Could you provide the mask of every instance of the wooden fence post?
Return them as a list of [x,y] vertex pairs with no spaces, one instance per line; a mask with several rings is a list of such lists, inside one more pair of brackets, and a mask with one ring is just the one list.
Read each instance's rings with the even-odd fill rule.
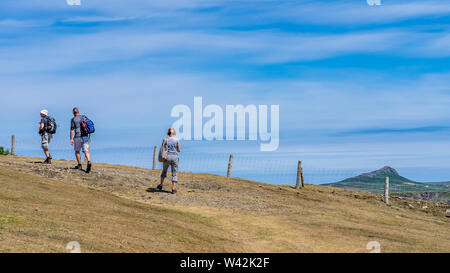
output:
[[233,154],[230,154],[229,160],[227,173],[227,177],[231,177],[232,173],[233,158],[234,158]]
[[303,168],[302,170],[302,161],[298,161],[297,177],[296,184],[296,189],[299,189],[300,187],[300,183],[301,181],[301,186],[304,187]]
[[[302,187],[304,187],[304,183],[303,170],[302,165],[301,167],[301,173],[300,171],[301,177],[301,181]],[[301,161],[300,160],[300,165],[301,165]]]
[[153,162],[153,168],[151,169],[156,170],[157,162],[157,155],[158,147],[156,146],[154,146]]
[[12,135],[11,138],[11,155],[15,155],[15,135]]
[[385,184],[385,194],[384,192],[385,198],[385,203],[389,205],[389,177],[386,177]]

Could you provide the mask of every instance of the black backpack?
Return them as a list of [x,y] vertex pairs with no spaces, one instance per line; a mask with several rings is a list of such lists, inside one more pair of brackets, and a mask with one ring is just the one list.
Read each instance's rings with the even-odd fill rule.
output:
[[56,133],[57,125],[55,119],[52,117],[48,116],[46,117],[47,121],[47,128],[45,128],[45,131],[50,134],[54,134]]

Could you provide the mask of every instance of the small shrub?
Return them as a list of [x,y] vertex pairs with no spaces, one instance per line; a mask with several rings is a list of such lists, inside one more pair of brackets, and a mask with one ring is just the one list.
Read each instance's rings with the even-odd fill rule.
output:
[[5,151],[4,147],[0,146],[0,155],[9,155],[10,151],[9,153],[9,149],[6,149]]

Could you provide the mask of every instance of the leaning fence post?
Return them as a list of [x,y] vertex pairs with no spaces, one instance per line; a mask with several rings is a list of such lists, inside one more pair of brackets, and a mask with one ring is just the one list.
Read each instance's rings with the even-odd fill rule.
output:
[[233,154],[230,154],[229,160],[227,173],[227,177],[231,177],[232,172],[233,158],[234,158]]
[[154,146],[153,162],[153,168],[151,169],[156,170],[157,162],[157,150],[158,150],[157,146]]
[[384,192],[385,198],[385,203],[389,205],[389,177],[386,177],[385,182],[385,194]]
[[296,189],[299,189],[300,185],[300,181],[301,182],[301,186],[304,187],[303,171],[302,166],[302,161],[298,161],[297,177],[296,184]]
[[11,138],[11,155],[15,155],[15,135],[12,135]]

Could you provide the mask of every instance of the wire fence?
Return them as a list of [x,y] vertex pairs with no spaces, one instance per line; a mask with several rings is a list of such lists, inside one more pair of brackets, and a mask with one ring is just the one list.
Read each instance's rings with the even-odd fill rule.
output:
[[[298,159],[280,154],[270,157],[266,154],[244,153],[234,153],[232,176],[245,179],[281,185],[295,185],[297,178],[297,169]],[[303,175],[305,183],[318,184],[339,183],[332,185],[337,187],[350,188],[375,193],[384,193],[385,175],[379,175],[375,177],[361,176],[359,175],[373,170],[358,168],[320,168],[308,164],[308,162],[303,162]],[[94,140],[91,147],[93,162],[97,162],[140,167],[149,169],[153,168],[153,160],[154,146],[140,147],[96,148]],[[183,151],[180,156],[179,170],[183,172],[208,173],[226,176],[230,153],[211,153]],[[427,191],[435,190],[432,185],[403,180],[398,176],[391,174],[390,179],[390,192]],[[43,153],[40,147],[40,139],[36,137],[36,141],[32,141],[16,136],[16,146],[15,150],[17,155],[36,157],[43,157]],[[74,160],[74,152],[67,140],[55,139],[51,141],[51,152],[54,159]],[[0,140],[0,146],[10,149],[11,137],[2,136]],[[157,168],[162,169],[162,163],[158,162]]]

